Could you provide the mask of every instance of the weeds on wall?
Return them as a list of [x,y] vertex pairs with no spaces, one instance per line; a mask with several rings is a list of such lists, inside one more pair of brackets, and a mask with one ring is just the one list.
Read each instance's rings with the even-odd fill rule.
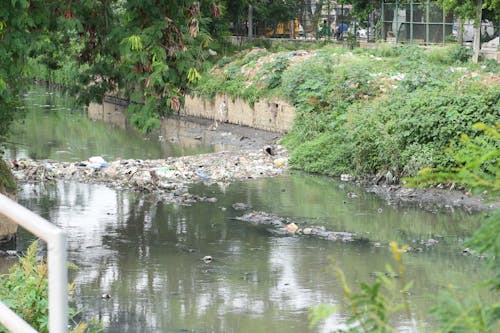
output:
[[221,59],[217,68],[204,75],[194,89],[198,94],[209,98],[221,93],[247,100],[250,105],[261,99],[277,96],[287,99],[298,111],[294,127],[282,141],[291,151],[291,166],[311,172],[332,175],[343,173],[367,176],[389,171],[397,177],[415,176],[421,168],[454,168],[456,164],[445,151],[451,141],[457,140],[464,134],[473,137],[476,133],[470,126],[478,121],[492,126],[500,117],[500,80],[497,75],[499,66],[489,62],[480,67],[468,63],[469,56],[468,49],[458,46],[424,49],[414,46],[396,47],[385,44],[373,50],[347,49],[327,45],[309,54],[304,61],[292,61],[293,53],[285,52],[275,54],[263,49],[242,52],[229,59]]

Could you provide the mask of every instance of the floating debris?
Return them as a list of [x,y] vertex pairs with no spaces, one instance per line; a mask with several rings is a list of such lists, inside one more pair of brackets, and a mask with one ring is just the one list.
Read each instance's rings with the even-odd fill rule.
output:
[[124,188],[158,194],[165,202],[183,204],[190,204],[194,202],[216,202],[215,198],[202,197],[189,194],[188,185],[195,183],[213,184],[281,175],[287,171],[287,150],[277,144],[273,149],[274,155],[283,160],[283,164],[275,165],[274,161],[264,149],[237,151],[226,151],[214,153],[154,160],[124,160],[118,159],[109,163],[99,156],[94,156],[85,161],[78,162],[36,161],[27,160],[8,162],[17,181],[24,183],[43,182],[58,180],[71,181],[78,181],[86,183],[102,183],[117,188]]
[[333,241],[351,242],[352,241],[367,241],[363,238],[358,233],[348,232],[329,231],[323,226],[309,226],[301,228],[301,223],[298,222],[286,217],[281,217],[270,213],[258,211],[253,211],[235,219],[253,224],[254,225],[258,225],[269,226],[266,230],[275,235],[280,236],[294,236],[292,235],[313,237]]
[[202,259],[203,262],[207,263],[211,263],[213,261],[213,257],[208,255],[206,257],[205,255]]

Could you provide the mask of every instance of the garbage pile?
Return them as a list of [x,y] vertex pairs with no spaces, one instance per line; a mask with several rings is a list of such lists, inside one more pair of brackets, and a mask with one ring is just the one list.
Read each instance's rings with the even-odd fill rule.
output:
[[354,241],[366,241],[359,233],[347,232],[329,231],[323,226],[301,226],[298,222],[286,217],[278,216],[270,213],[259,211],[253,211],[243,215],[234,219],[254,224],[252,225],[258,225],[269,226],[266,230],[275,235],[288,236],[308,236],[333,241],[351,242]]
[[277,145],[272,147],[272,155],[269,151],[269,146],[259,150],[233,151],[226,151],[214,153],[154,160],[120,159],[109,162],[98,156],[92,157],[85,161],[75,163],[69,162],[43,161],[13,161],[9,162],[14,175],[19,182],[40,182],[56,180],[77,181],[88,183],[104,183],[112,187],[120,189],[124,188],[160,194],[165,201],[176,203],[190,203],[200,201],[215,201],[215,198],[209,198],[194,196],[188,193],[188,185],[201,182],[206,184],[221,183],[227,183],[239,180],[243,180],[281,175],[287,170],[287,151],[282,147]]

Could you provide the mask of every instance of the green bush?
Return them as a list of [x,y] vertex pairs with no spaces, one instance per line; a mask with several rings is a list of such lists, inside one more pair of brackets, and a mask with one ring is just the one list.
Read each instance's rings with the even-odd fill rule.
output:
[[[13,267],[8,275],[0,275],[0,299],[9,307],[37,330],[41,332],[48,332],[48,304],[47,263],[43,262],[37,262],[36,255],[37,242],[34,242],[27,252],[25,256],[21,257],[18,264]],[[0,331],[7,332],[1,325]]]
[[[39,332],[48,332],[48,264],[43,260],[38,262],[36,254],[39,242],[35,241],[29,247],[25,255],[19,258],[19,262],[10,269],[9,273],[0,275],[0,298],[8,307],[19,315],[34,328]],[[81,322],[74,325],[73,333],[84,333],[100,332],[102,328],[100,323],[94,322],[91,325]],[[75,318],[77,314],[74,308],[69,309],[71,319]],[[0,332],[8,332],[0,323]],[[73,288],[71,284],[69,288]]]
[[[490,87],[472,80],[458,84],[455,79],[457,73],[431,65],[403,75],[392,89],[381,98],[376,81],[365,73],[375,70],[365,63],[350,63],[339,65],[328,65],[317,60],[303,66],[297,66],[283,75],[283,89],[296,106],[299,113],[293,129],[282,142],[292,149],[291,164],[303,170],[334,175],[344,171],[365,176],[389,170],[398,176],[414,176],[421,167],[453,167],[456,163],[444,152],[451,141],[456,140],[463,134],[474,135],[471,124],[481,121],[492,125],[500,116],[500,89],[495,86]],[[318,147],[318,152],[309,152],[314,147]],[[292,81],[292,77],[302,78]]]
[[[453,168],[457,163],[445,152],[451,141],[456,141],[463,135],[475,136],[471,125],[480,121],[492,126],[500,117],[500,86],[490,73],[495,73],[496,65],[488,63],[481,69],[471,64],[465,64],[456,69],[453,65],[467,60],[468,49],[457,46],[427,49],[412,45],[396,47],[382,43],[376,50],[358,50],[354,52],[330,45],[318,49],[315,55],[301,62],[291,62],[288,54],[282,53],[274,56],[266,50],[238,53],[232,62],[222,61],[218,70],[222,75],[204,75],[195,89],[197,93],[207,96],[223,93],[246,99],[250,104],[259,99],[275,95],[285,97],[298,111],[293,127],[281,142],[291,150],[291,166],[308,171],[333,175],[348,172],[363,176],[389,171],[397,177],[414,176],[422,168]],[[261,63],[261,56],[271,57],[271,61],[264,64],[255,77],[249,78],[242,75],[242,66],[251,67]]]

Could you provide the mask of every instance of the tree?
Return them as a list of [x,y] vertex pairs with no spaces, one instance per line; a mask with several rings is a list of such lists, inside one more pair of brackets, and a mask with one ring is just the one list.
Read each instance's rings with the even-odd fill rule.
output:
[[89,69],[81,75],[81,81],[76,87],[80,93],[80,99],[86,103],[92,100],[101,101],[105,93],[115,92],[131,101],[128,109],[132,122],[144,131],[148,131],[158,126],[162,117],[180,109],[185,94],[190,83],[197,81],[199,77],[198,71],[204,64],[212,38],[209,32],[212,21],[220,16],[220,9],[215,2],[201,3],[197,1],[186,1],[180,2],[171,0],[153,1],[130,0],[126,1],[106,1],[89,0],[71,3],[69,19],[75,21],[74,25],[77,29],[85,45],[80,55],[81,62],[89,65]]
[[30,53],[40,49],[43,44],[49,39],[48,28],[55,24],[51,12],[54,8],[54,1],[25,0],[17,1],[4,1],[0,7],[0,143],[3,139],[12,120],[22,112],[17,107],[20,103],[20,93],[29,82],[29,68],[27,64],[27,59]]
[[[2,64],[0,71],[0,135],[4,135],[9,123],[17,112],[14,108],[19,99],[19,94],[29,81],[28,57],[39,57],[50,69],[57,69],[60,58],[71,56],[86,69],[72,88],[82,102],[101,101],[105,93],[118,93],[132,102],[129,111],[134,124],[146,131],[158,126],[161,117],[179,109],[189,85],[199,78],[198,70],[203,66],[213,39],[211,35],[217,35],[217,25],[213,24],[221,15],[221,9],[215,1],[200,2],[192,0],[179,2],[172,0],[87,0],[73,1],[51,0],[13,0],[5,2],[0,9],[0,57]],[[77,50],[67,47],[74,42],[81,46]]]
[[486,8],[494,12],[500,12],[500,0],[437,0],[443,4],[444,8],[453,12],[461,19],[474,19],[474,30],[475,28],[473,47],[473,62],[477,63],[478,61],[480,48],[481,26],[483,8]]

